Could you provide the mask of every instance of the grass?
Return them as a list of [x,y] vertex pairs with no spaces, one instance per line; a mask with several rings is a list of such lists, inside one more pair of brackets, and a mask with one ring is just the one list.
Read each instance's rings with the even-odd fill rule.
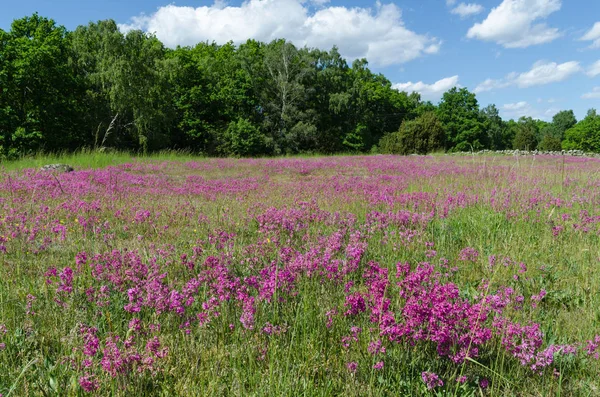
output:
[[12,171],[30,168],[40,168],[44,165],[49,164],[61,163],[70,165],[76,169],[100,168],[118,165],[135,161],[139,162],[160,161],[200,161],[199,157],[183,151],[163,151],[156,153],[147,154],[139,153],[133,153],[125,151],[111,150],[104,152],[86,149],[75,152],[68,152],[48,154],[44,153],[38,153],[33,155],[25,156],[19,159],[11,161],[6,161],[0,164],[0,167],[6,171]]
[[[3,164],[4,172],[0,178],[0,395],[132,395],[382,396],[386,395],[497,396],[598,395],[600,385],[594,343],[600,321],[599,222],[598,159],[541,156],[535,158],[435,156],[431,157],[350,156],[267,159],[202,159],[175,153],[136,157],[123,153],[81,153],[72,155],[40,156]],[[57,161],[74,166],[77,172],[56,175],[29,170]],[[436,373],[444,385],[427,388],[422,373]],[[470,352],[466,359],[451,359],[460,346]],[[471,340],[476,331],[482,334],[491,333],[481,341]],[[364,308],[350,303],[355,298],[364,300]]]

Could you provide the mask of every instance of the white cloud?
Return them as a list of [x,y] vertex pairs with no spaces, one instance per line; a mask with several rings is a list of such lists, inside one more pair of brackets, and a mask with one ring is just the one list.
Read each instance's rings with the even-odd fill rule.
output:
[[588,68],[587,72],[586,72],[588,76],[593,77],[600,75],[600,60],[598,60]]
[[450,13],[459,15],[462,18],[466,18],[466,17],[478,14],[484,11],[485,8],[479,4],[473,3],[465,4],[467,3],[461,3],[450,11],[452,12]]
[[539,61],[533,65],[532,69],[526,72],[520,73],[513,72],[509,74],[503,79],[487,79],[481,83],[475,88],[474,92],[478,93],[511,86],[516,86],[520,88],[525,88],[538,85],[543,85],[562,81],[574,74],[583,70],[578,62],[572,61],[559,64],[555,62],[547,62]]
[[589,92],[582,95],[581,98],[586,99],[600,99],[600,87],[594,87],[592,91],[593,92]]
[[430,100],[435,100],[440,98],[443,93],[456,86],[459,87],[458,81],[460,77],[456,75],[454,76],[441,79],[431,84],[427,84],[421,81],[415,83],[411,82],[403,83],[396,83],[392,87],[400,91],[404,91],[409,93],[416,92],[420,93],[423,99]]
[[489,91],[491,91],[495,89],[504,88],[510,85],[510,82],[500,79],[487,79],[475,87],[474,91],[475,93],[479,93]]
[[455,2],[458,0],[446,0],[446,5],[448,6],[452,6],[457,3]]
[[553,116],[562,110],[564,109],[562,109],[557,108],[553,107],[545,110],[542,116],[540,117],[539,118],[543,120],[549,120],[553,118]]
[[593,41],[589,48],[600,48],[600,22],[596,22],[593,26],[585,35],[580,38],[580,40],[585,41]]
[[310,0],[310,1],[313,5],[321,7],[330,2],[330,0]]
[[516,85],[520,88],[524,88],[532,86],[541,85],[562,81],[564,80],[573,74],[581,71],[582,69],[578,62],[572,61],[559,64],[554,62],[546,63],[540,62],[536,63],[530,71],[518,75],[515,80]]
[[523,101],[519,102],[506,104],[503,105],[503,109],[509,111],[522,111],[522,110],[530,108],[530,106],[527,102]]
[[518,119],[522,117],[540,118],[540,112],[533,108],[528,102],[524,101],[520,101],[520,102],[504,104],[501,108],[504,114],[504,117],[512,119]]
[[[343,56],[352,59],[365,57],[373,64],[383,66],[404,63],[424,55],[438,52],[442,42],[438,39],[411,31],[403,23],[401,11],[396,5],[376,3],[375,8],[322,7],[312,12],[308,3],[303,0],[247,0],[239,6],[226,6],[221,2],[215,2],[212,6],[190,7],[180,7],[172,4],[159,8],[153,15],[133,17],[129,24],[120,25],[120,30],[140,29],[154,33],[167,47],[174,47],[178,45],[193,45],[202,41],[216,42],[221,44],[230,41],[239,44],[250,38],[268,42],[283,37],[298,46],[306,46],[328,49],[336,44]],[[325,4],[323,0],[316,0],[316,3]]]
[[537,20],[544,19],[561,8],[561,0],[503,0],[501,4],[490,12],[483,22],[474,24],[467,33],[467,38],[474,38],[486,41],[492,41],[507,48],[523,48],[552,41],[562,35],[558,29],[550,27],[543,23],[536,23]]
[[523,116],[527,117],[531,117],[535,119],[550,120],[554,115],[560,111],[560,109],[554,108],[549,108],[542,110],[534,107],[526,101],[520,101],[520,102],[504,104],[501,108],[502,112],[506,118],[518,119]]

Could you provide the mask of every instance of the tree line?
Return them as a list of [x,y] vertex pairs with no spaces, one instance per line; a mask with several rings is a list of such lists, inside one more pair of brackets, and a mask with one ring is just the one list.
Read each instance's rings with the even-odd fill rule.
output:
[[438,105],[422,100],[419,94],[397,91],[385,76],[372,72],[364,58],[348,64],[335,47],[329,51],[297,47],[283,39],[267,43],[251,40],[237,46],[233,44],[200,43],[193,47],[166,48],[155,36],[138,30],[122,33],[113,20],[95,22],[69,31],[50,19],[35,14],[12,22],[10,31],[0,30],[0,158],[12,158],[40,151],[48,152],[106,148],[145,151],[184,149],[208,155],[249,156],[307,153],[374,152],[403,154],[442,151],[500,150],[513,148],[550,150],[573,149],[600,151],[600,118],[593,109],[578,123],[572,111],[561,111],[549,122],[525,118],[503,121],[495,105],[480,109],[476,96],[465,88],[453,88],[444,94]]

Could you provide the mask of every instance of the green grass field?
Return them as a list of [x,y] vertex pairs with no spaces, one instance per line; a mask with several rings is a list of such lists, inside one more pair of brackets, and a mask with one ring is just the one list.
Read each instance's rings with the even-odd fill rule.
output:
[[[352,156],[261,159],[207,159],[174,153],[137,157],[122,153],[84,153],[73,155],[29,158],[1,165],[0,188],[0,395],[7,396],[91,395],[386,396],[599,396],[600,310],[600,160],[591,158],[551,156]],[[57,162],[71,164],[77,171],[60,175],[39,171],[40,165]]]

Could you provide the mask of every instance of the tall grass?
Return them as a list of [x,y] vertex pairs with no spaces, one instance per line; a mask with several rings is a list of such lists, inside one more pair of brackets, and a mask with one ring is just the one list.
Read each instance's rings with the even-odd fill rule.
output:
[[[83,153],[26,159],[6,164],[0,180],[0,393],[6,395],[131,395],[384,396],[388,395],[499,396],[598,395],[598,361],[600,312],[599,165],[598,159],[541,157],[510,158],[465,156],[401,157],[394,156],[262,159],[198,159],[172,152],[138,157],[123,153]],[[71,164],[77,172],[56,175],[36,171],[40,165],[56,162]]]
[[184,161],[193,160],[198,161],[200,157],[184,150],[166,150],[147,154],[117,150],[111,150],[103,151],[87,149],[83,149],[75,152],[39,153],[32,155],[26,155],[16,160],[0,162],[0,168],[9,171],[30,168],[39,168],[47,164],[61,163],[70,165],[76,169],[83,169],[100,168],[108,166],[112,166],[134,161],[142,162],[153,161]]

